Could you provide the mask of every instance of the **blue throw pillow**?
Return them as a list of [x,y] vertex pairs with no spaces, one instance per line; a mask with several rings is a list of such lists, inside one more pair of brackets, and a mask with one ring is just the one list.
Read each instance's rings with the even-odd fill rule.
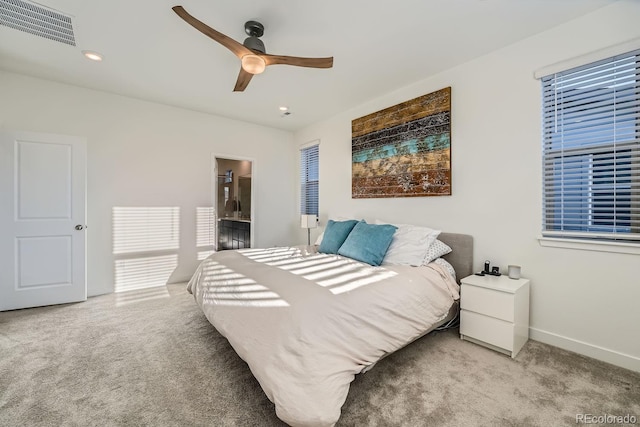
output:
[[397,227],[389,224],[380,225],[368,224],[364,221],[360,221],[355,226],[345,241],[339,249],[338,254],[344,256],[372,265],[376,266],[380,265],[390,245]]
[[325,229],[323,239],[318,249],[320,253],[337,254],[341,246],[358,221],[356,220],[337,221],[329,220]]

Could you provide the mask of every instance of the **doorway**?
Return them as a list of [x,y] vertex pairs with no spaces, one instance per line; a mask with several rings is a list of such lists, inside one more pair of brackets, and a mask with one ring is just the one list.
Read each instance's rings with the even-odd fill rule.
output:
[[253,246],[254,226],[255,222],[253,197],[254,193],[255,171],[254,160],[223,155],[213,155],[212,164],[212,198],[214,209],[213,219],[215,228],[215,245],[216,251],[249,248]]

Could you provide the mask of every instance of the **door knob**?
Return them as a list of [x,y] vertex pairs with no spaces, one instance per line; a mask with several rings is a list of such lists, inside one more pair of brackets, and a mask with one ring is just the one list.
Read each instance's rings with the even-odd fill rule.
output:
[[84,229],[85,227],[82,225],[77,225],[74,227],[76,228],[74,229],[79,231]]

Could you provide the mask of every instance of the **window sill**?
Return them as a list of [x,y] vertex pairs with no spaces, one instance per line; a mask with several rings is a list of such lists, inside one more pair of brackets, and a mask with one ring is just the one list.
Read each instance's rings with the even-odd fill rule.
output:
[[571,249],[605,252],[620,253],[640,255],[640,245],[636,243],[615,242],[595,241],[588,241],[576,239],[557,238],[538,236],[538,240],[541,246],[546,247],[551,247]]

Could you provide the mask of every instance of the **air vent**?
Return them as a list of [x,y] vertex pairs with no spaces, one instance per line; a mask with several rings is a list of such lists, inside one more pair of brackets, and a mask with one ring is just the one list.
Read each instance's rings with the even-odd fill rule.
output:
[[35,35],[72,46],[76,45],[72,26],[71,17],[49,8],[44,7],[35,3],[19,0],[0,0],[0,24],[12,28]]

